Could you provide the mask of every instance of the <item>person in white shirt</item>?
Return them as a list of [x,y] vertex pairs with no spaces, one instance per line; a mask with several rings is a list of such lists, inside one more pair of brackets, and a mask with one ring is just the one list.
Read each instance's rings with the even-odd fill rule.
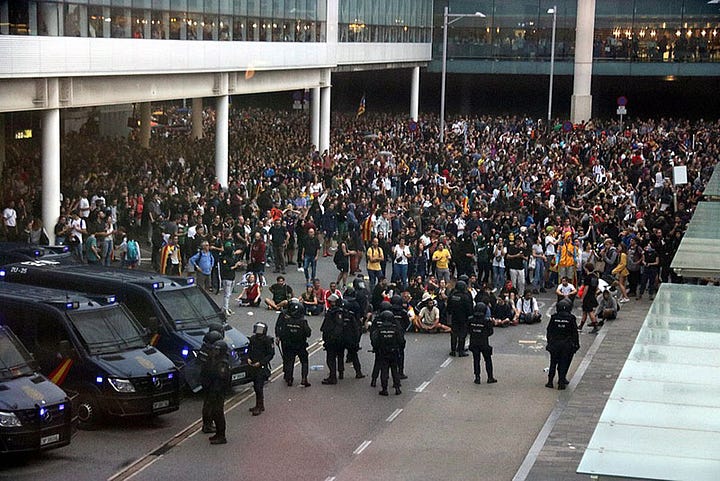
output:
[[12,199],[7,206],[3,211],[3,224],[7,240],[15,240],[18,234],[17,229],[17,212],[15,209],[15,203]]
[[569,279],[564,275],[556,290],[557,298],[558,302],[563,299],[569,299],[573,304],[577,294],[577,290],[573,284],[569,282]]
[[520,323],[529,324],[539,323],[542,320],[537,301],[532,295],[532,293],[528,288],[524,293],[523,297],[519,298],[516,303],[516,308],[519,314],[518,317]]
[[400,237],[398,243],[393,248],[393,270],[392,279],[396,282],[400,282],[404,289],[408,283],[408,261],[411,256],[410,248],[405,243],[405,237]]

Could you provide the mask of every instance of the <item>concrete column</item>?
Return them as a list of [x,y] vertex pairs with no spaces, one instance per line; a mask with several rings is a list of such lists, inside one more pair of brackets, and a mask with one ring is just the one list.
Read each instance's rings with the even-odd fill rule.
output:
[[192,98],[192,111],[191,122],[192,128],[191,137],[193,140],[197,140],[203,138],[203,98]]
[[216,125],[215,148],[215,172],[220,185],[225,189],[228,185],[228,141],[229,119],[229,95],[217,96],[216,109]]
[[5,118],[5,114],[0,112],[0,185],[5,185],[4,180],[3,171],[4,173],[4,166],[6,158],[6,151],[5,144],[6,146]]
[[320,105],[321,89],[317,87],[311,89],[311,141],[315,148],[319,148],[320,140]]
[[571,122],[577,123],[589,120],[592,115],[592,99],[591,92],[593,43],[596,0],[577,0],[576,43],[575,49],[573,94],[571,100]]
[[321,154],[326,150],[329,150],[330,146],[330,123],[331,101],[331,87],[327,86],[328,87],[321,87],[320,116],[320,139],[318,149]]
[[145,148],[149,148],[150,143],[151,131],[151,102],[145,102],[140,104],[140,125],[139,140],[141,147]]
[[411,86],[410,105],[410,118],[414,121],[418,121],[419,99],[420,69],[420,67],[414,67],[412,70]]
[[60,111],[57,107],[43,111],[42,118],[42,220],[50,240],[51,245],[55,243],[54,228],[60,214]]

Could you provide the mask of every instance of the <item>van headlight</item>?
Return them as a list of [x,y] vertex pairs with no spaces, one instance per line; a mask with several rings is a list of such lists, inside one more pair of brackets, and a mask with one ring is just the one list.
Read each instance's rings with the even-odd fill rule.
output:
[[132,393],[136,391],[133,385],[130,380],[126,379],[112,378],[108,378],[109,382],[116,391],[124,393]]
[[10,412],[6,412],[0,411],[0,426],[8,428],[11,427],[21,427],[22,425],[20,421],[14,413]]

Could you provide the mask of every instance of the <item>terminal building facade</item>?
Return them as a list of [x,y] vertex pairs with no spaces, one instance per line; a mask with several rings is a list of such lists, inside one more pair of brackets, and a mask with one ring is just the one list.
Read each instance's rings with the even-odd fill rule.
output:
[[[199,120],[204,98],[216,109],[215,170],[221,185],[228,185],[228,117],[230,96],[267,92],[310,90],[310,142],[322,151],[329,147],[332,73],[371,70],[403,69],[410,85],[409,118],[418,119],[421,66],[432,72],[442,71],[443,12],[473,15],[469,18],[456,18],[448,28],[447,67],[448,74],[548,75],[552,64],[557,75],[573,76],[572,121],[588,120],[592,114],[591,81],[594,75],[633,76],[718,76],[720,72],[720,6],[716,0],[525,0],[521,2],[487,0],[0,0],[0,133],[0,167],[4,161],[5,143],[24,134],[10,131],[6,121],[8,112],[35,112],[40,118],[40,132],[34,135],[42,145],[43,224],[54,225],[59,215],[61,118],[67,130],[71,118],[95,108],[104,113],[104,122],[124,126],[133,104],[140,113],[140,143],[149,144],[152,103],[186,99]],[[555,11],[555,62],[550,62],[554,16],[546,12]],[[202,136],[202,121],[194,121],[191,136]]]

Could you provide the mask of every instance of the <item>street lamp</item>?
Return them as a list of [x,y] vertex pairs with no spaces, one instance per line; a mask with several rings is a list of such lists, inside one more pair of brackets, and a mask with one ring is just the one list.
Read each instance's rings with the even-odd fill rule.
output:
[[[480,12],[476,12],[473,14],[450,14],[447,6],[444,7],[443,22],[443,40],[442,63],[441,86],[440,126],[439,141],[444,144],[445,117],[446,72],[447,56],[447,43],[448,33],[447,35],[448,26],[464,17],[479,17],[484,18],[486,15]],[[448,21],[449,17],[453,20]]]
[[551,124],[552,112],[553,88],[554,73],[555,53],[556,26],[557,10],[557,6],[554,6],[546,11],[553,16],[551,48],[550,73],[549,91],[548,110],[547,120],[548,122],[548,129],[552,128]]

